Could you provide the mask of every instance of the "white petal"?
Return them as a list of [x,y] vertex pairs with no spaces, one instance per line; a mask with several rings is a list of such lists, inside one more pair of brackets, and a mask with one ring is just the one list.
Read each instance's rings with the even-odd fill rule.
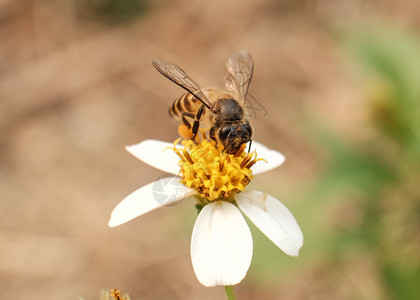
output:
[[173,144],[171,143],[155,140],[146,140],[131,146],[125,146],[126,150],[139,159],[147,164],[151,166],[173,175],[178,175],[180,168],[178,165],[179,157],[170,149],[165,149],[168,147],[173,147]]
[[249,191],[236,194],[236,201],[239,207],[252,222],[272,241],[282,250],[287,254],[291,256],[297,256],[299,251],[303,244],[303,234],[292,213],[277,199],[269,195],[255,191]]
[[253,247],[252,240],[252,236],[248,226],[237,207],[230,203],[225,201],[215,201],[205,206],[200,213],[197,219],[193,230],[191,244],[191,255],[193,267],[198,280],[207,287],[218,286],[234,285],[238,283],[244,278],[251,263]]
[[167,206],[173,203],[178,202],[189,196],[195,194],[196,192],[179,183],[179,177],[165,177],[140,188],[129,195],[118,204],[111,213],[111,217],[108,224],[111,228],[120,225],[129,221],[136,217],[162,206]]
[[254,175],[257,174],[269,171],[283,164],[285,160],[285,156],[279,152],[271,149],[260,143],[252,140],[251,152],[256,150],[258,158],[266,159],[267,163],[263,161],[259,161],[251,168]]

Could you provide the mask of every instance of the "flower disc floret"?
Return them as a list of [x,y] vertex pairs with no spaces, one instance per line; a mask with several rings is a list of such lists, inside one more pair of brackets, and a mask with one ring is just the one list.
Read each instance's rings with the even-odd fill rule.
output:
[[244,152],[245,144],[240,148],[236,154],[229,154],[223,151],[223,147],[210,140],[204,139],[200,142],[196,142],[191,140],[185,140],[181,142],[185,149],[180,149],[175,147],[179,140],[175,141],[173,149],[181,159],[179,163],[180,169],[181,183],[188,187],[197,191],[201,197],[209,202],[216,200],[226,200],[238,192],[243,191],[246,186],[253,177],[250,167],[257,161],[256,152],[250,153]]

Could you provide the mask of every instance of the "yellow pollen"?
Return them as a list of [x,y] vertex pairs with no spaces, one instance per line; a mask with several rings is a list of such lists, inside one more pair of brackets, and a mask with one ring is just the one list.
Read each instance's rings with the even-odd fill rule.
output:
[[234,154],[228,154],[223,151],[223,146],[217,144],[211,140],[206,140],[204,133],[202,141],[182,140],[183,149],[176,148],[175,146],[181,139],[176,140],[172,149],[181,159],[179,163],[180,169],[181,183],[188,187],[197,191],[205,201],[210,202],[216,200],[226,200],[231,199],[234,194],[243,190],[253,177],[250,167],[258,161],[263,159],[257,157],[256,152],[250,153],[246,153],[244,150],[246,146],[245,144]]

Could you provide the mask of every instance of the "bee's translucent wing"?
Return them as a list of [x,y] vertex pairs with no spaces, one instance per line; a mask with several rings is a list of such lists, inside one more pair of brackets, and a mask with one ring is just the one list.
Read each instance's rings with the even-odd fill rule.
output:
[[225,66],[225,82],[226,88],[233,93],[243,105],[246,98],[247,93],[248,89],[253,73],[253,60],[251,54],[246,50],[241,50],[230,57],[227,62]]
[[183,70],[175,64],[157,59],[151,59],[152,65],[163,75],[192,94],[200,100],[207,108],[212,109],[213,105],[208,99],[203,92],[197,83]]

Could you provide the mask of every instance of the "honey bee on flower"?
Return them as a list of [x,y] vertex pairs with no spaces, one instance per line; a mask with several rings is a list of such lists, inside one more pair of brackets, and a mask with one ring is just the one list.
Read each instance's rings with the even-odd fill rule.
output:
[[[245,277],[251,263],[253,250],[253,242],[250,230],[242,214],[246,215],[273,243],[290,256],[297,256],[303,244],[303,234],[293,215],[279,200],[265,193],[257,191],[247,191],[246,187],[255,175],[277,168],[286,160],[281,153],[253,140],[247,152],[244,140],[233,142],[226,144],[207,136],[204,131],[201,140],[196,133],[193,139],[177,140],[174,144],[155,140],[146,140],[138,144],[126,147],[127,151],[142,161],[174,176],[162,179],[168,197],[165,202],[166,205],[182,200],[189,201],[199,206],[200,210],[193,229],[191,243],[191,257],[194,271],[199,281],[205,286],[229,286],[237,284]],[[140,188],[123,199],[113,210],[109,222],[109,227],[115,227],[162,206],[161,202],[155,200],[153,188],[156,181]],[[187,191],[181,194],[175,192],[179,187],[177,180]],[[227,148],[233,144],[235,148]]]
[[243,50],[236,53],[229,58],[225,66],[226,73],[225,80],[226,90],[216,89],[201,89],[197,83],[183,70],[175,64],[158,59],[152,59],[153,66],[163,75],[187,91],[184,95],[175,100],[169,111],[171,116],[180,121],[179,130],[180,135],[185,139],[195,139],[200,128],[209,128],[209,135],[210,139],[222,145],[224,151],[233,154],[240,150],[245,143],[252,142],[253,131],[249,122],[245,117],[245,112],[243,108],[247,95],[249,86],[253,73],[253,58],[247,50]]

